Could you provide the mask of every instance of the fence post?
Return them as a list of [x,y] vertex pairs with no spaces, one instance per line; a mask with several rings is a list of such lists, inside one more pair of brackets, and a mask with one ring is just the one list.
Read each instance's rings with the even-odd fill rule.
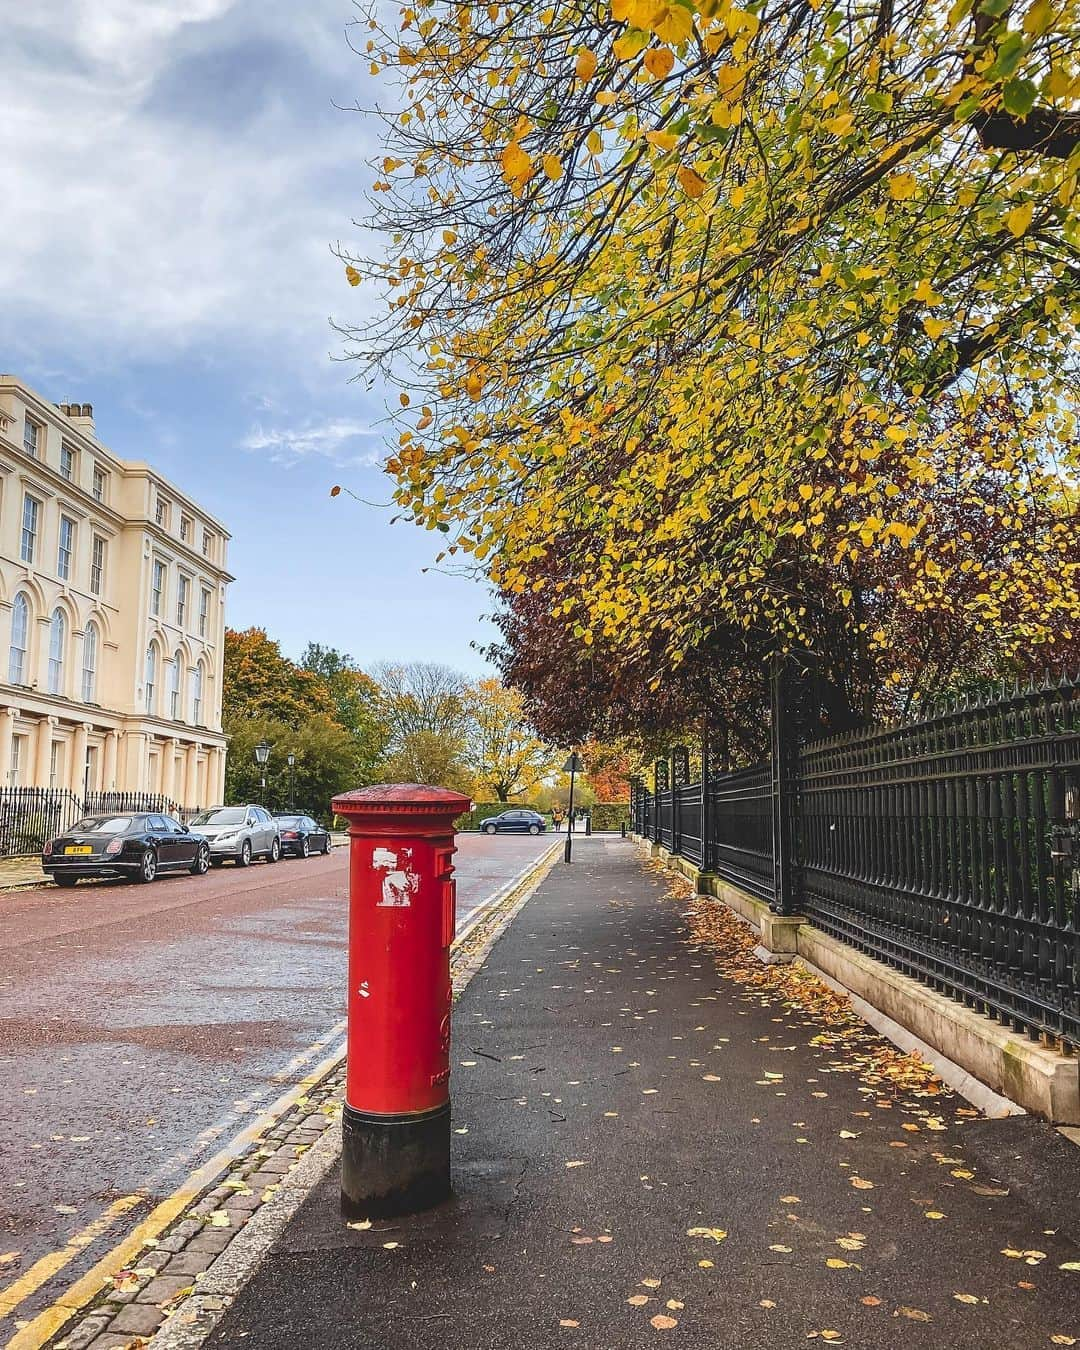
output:
[[774,886],[773,912],[785,916],[797,914],[802,903],[798,859],[799,770],[799,733],[792,664],[789,658],[775,656],[770,671],[773,872]]
[[680,789],[686,785],[689,777],[689,752],[687,746],[677,745],[671,749],[672,824],[672,853],[681,857],[682,841],[682,830]]

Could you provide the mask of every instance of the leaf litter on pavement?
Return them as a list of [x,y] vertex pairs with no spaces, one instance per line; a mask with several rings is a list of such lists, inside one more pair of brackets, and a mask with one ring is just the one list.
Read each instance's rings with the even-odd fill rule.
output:
[[[651,860],[644,868],[666,881],[665,901],[677,901],[688,927],[690,951],[710,955],[719,975],[738,989],[734,999],[780,1014],[771,1019],[789,1031],[812,1032],[807,1043],[826,1058],[826,1065],[808,1083],[812,1099],[826,1100],[829,1075],[855,1075],[864,1109],[850,1113],[864,1123],[876,1119],[890,1129],[899,1127],[906,1137],[884,1141],[893,1153],[878,1156],[896,1160],[900,1175],[863,1175],[885,1165],[856,1170],[851,1152],[839,1160],[853,1189],[876,1201],[876,1186],[915,1185],[914,1176],[930,1164],[936,1173],[922,1179],[918,1189],[934,1195],[910,1193],[928,1229],[948,1229],[948,1209],[939,1198],[962,1187],[985,1201],[1007,1197],[1010,1191],[993,1177],[978,1178],[975,1167],[960,1156],[962,1122],[980,1117],[979,1111],[959,1105],[929,1064],[916,1053],[906,1053],[873,1032],[843,996],[797,964],[763,964],[755,954],[756,933],[723,904],[695,893],[687,880],[669,872],[660,860]],[[793,1242],[814,1230],[812,1243],[828,1242],[859,1255],[854,1261],[826,1255],[825,1264],[838,1281],[858,1280],[875,1254],[867,1233],[851,1231],[830,1238],[819,1224],[802,1224],[798,1213],[787,1213]],[[953,1286],[921,1291],[934,1307],[976,1317],[1010,1287],[1007,1273],[993,1264],[992,1252],[985,1252],[986,1289],[958,1290]],[[839,1294],[848,1307],[866,1308],[866,1315],[931,1323],[935,1313],[903,1300],[912,1290],[893,1274],[899,1296],[890,1301],[883,1290]],[[756,1086],[785,1099],[797,1087],[784,1073],[762,1066]],[[957,1235],[960,1241],[985,1238],[995,1224],[1009,1237],[1009,1212],[991,1207],[980,1232]],[[872,1145],[863,1124],[834,1134],[852,1149],[865,1151]],[[1001,1254],[1035,1266],[1047,1255],[1034,1245],[1017,1245]],[[1070,1330],[1054,1327],[1042,1333],[1041,1342],[1064,1345],[1080,1343]],[[841,1342],[840,1330],[812,1326],[808,1307],[806,1339]],[[696,1226],[686,1232],[689,1238],[727,1239],[728,1229]],[[930,1139],[952,1130],[954,1141],[943,1151],[918,1145],[919,1135]],[[758,1036],[764,1055],[797,1047]],[[794,1247],[780,1242],[767,1245],[772,1252],[789,1255]],[[715,1263],[702,1259],[695,1264],[708,1280]],[[724,1082],[723,1074],[712,1071],[699,1075],[706,1082]],[[636,1293],[627,1300],[632,1306],[645,1306],[648,1297]],[[675,1325],[659,1315],[650,1320],[657,1329]],[[784,1195],[780,1204],[803,1205],[800,1196]],[[764,1311],[776,1307],[775,1299],[756,1300]],[[1059,1269],[1080,1271],[1080,1262],[1065,1261]],[[809,1144],[809,1132],[793,1137],[793,1143]],[[1020,1280],[1015,1287],[1037,1293],[1033,1284]],[[712,1049],[720,1053],[731,1038],[724,1036]],[[804,1239],[795,1259],[809,1255]],[[874,1214],[874,1204],[862,1204],[863,1213]]]

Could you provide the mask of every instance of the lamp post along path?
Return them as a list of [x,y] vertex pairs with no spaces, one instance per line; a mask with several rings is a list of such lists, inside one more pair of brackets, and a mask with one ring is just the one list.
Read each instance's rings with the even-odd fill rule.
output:
[[269,757],[272,748],[269,742],[263,740],[254,747],[254,753],[256,761],[260,769],[260,779],[261,789],[265,792],[266,784],[265,767]]
[[564,851],[564,863],[572,863],[572,838],[574,803],[574,791],[575,775],[583,769],[581,757],[574,751],[568,758],[563,767],[563,772],[570,773],[570,781],[567,820],[567,834]]

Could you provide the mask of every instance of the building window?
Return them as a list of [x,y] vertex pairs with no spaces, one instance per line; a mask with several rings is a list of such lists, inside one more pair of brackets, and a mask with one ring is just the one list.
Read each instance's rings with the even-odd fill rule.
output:
[[23,748],[26,738],[18,735],[13,737],[12,744],[9,777],[11,787],[18,786],[23,758]]
[[34,458],[38,457],[42,427],[27,415],[24,420],[24,433],[23,440],[24,450],[27,455]]
[[156,711],[157,654],[156,647],[152,644],[147,648],[145,675],[145,704],[147,713],[153,715]]
[[34,564],[39,527],[41,506],[39,502],[28,494],[24,495],[21,540],[21,551],[20,555],[23,562],[29,565]]
[[204,529],[203,534],[202,551],[204,556],[208,558],[212,558],[215,539],[214,533]]
[[200,664],[191,671],[191,692],[192,720],[195,725],[201,725],[203,696],[203,672]]
[[75,543],[75,522],[65,516],[61,516],[60,523],[57,568],[59,579],[70,580]]
[[67,622],[63,611],[57,608],[53,613],[50,623],[50,632],[48,674],[48,693],[56,695],[63,693],[64,683],[64,666],[67,632]]
[[169,507],[167,501],[161,497],[157,497],[155,505],[155,523],[167,530],[169,521]]
[[190,517],[182,515],[180,525],[180,538],[182,542],[190,542],[192,531],[192,522]]
[[50,780],[49,785],[51,789],[56,788],[58,780],[60,768],[60,759],[61,743],[53,739],[50,746],[50,767],[49,772]]
[[92,555],[90,573],[90,588],[92,594],[102,595],[106,545],[105,540],[101,536],[95,535],[92,542]]
[[169,673],[169,715],[174,720],[178,720],[180,715],[181,680],[182,664],[181,653],[178,651],[170,664]]
[[94,499],[100,503],[104,503],[106,499],[107,481],[107,475],[102,469],[95,467],[93,473],[93,483],[92,494]]
[[90,703],[95,702],[98,652],[98,631],[96,625],[92,622],[86,626],[83,644],[82,695],[83,702]]
[[181,574],[178,579],[178,585],[176,615],[176,622],[182,629],[185,625],[187,616],[189,587],[189,579]]
[[152,583],[152,596],[151,613],[155,616],[160,616],[165,582],[165,564],[155,559],[153,564]]
[[62,445],[60,457],[60,473],[67,481],[73,481],[75,472],[75,453],[70,447],[66,445]]
[[204,588],[201,592],[200,598],[199,619],[199,635],[204,638],[207,636],[211,595],[210,591]]
[[30,609],[26,595],[20,591],[15,598],[12,614],[11,639],[9,654],[8,682],[15,685],[26,683],[26,662],[28,643]]

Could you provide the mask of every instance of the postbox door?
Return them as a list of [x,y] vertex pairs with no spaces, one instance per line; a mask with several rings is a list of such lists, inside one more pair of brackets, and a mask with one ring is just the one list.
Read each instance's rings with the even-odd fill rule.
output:
[[453,878],[453,869],[452,862],[453,850],[443,849],[436,852],[436,867],[440,890],[441,918],[441,945],[447,949],[452,945],[456,924],[456,884]]

